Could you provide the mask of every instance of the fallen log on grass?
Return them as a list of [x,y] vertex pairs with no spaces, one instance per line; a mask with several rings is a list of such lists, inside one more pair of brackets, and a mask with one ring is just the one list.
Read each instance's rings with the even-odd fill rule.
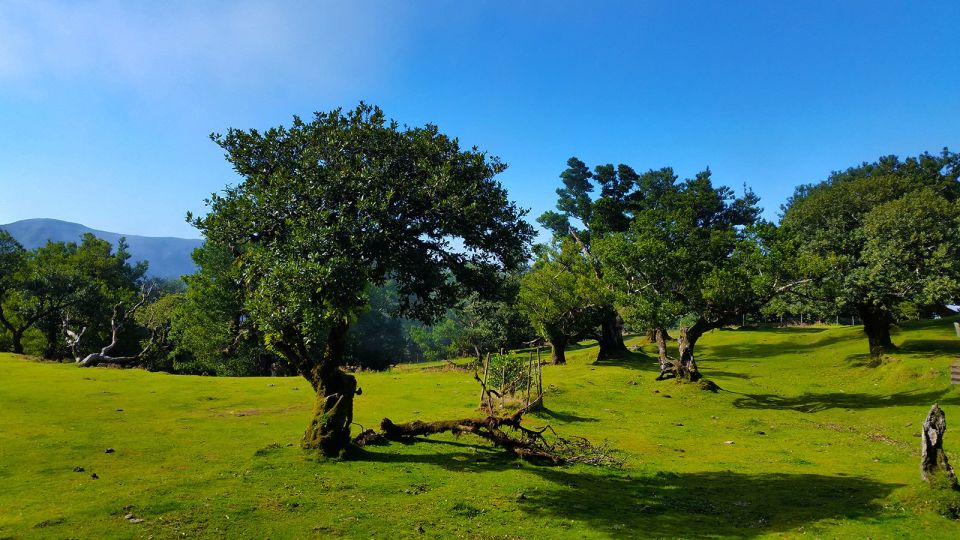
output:
[[[623,461],[612,455],[612,451],[606,444],[594,445],[586,439],[578,437],[567,439],[558,436],[549,425],[540,429],[531,429],[521,425],[522,416],[528,409],[524,408],[508,416],[488,416],[484,418],[471,418],[430,422],[418,421],[398,424],[387,418],[381,422],[379,432],[367,428],[353,440],[359,446],[395,441],[410,441],[417,437],[423,437],[443,433],[451,433],[455,435],[471,434],[487,440],[519,458],[537,462],[545,462],[556,465],[574,463],[583,463],[596,465],[621,466]],[[551,440],[544,436],[548,432],[552,434]],[[508,433],[504,428],[510,429],[515,435]]]

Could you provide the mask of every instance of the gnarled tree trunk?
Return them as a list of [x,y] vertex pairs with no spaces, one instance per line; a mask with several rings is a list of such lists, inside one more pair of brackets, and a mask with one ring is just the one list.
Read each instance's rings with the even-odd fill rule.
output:
[[350,429],[353,418],[353,397],[360,393],[355,377],[340,370],[343,361],[349,324],[345,321],[338,321],[331,329],[322,359],[307,370],[301,361],[300,372],[309,381],[316,391],[317,397],[312,419],[303,439],[303,447],[320,450],[323,454],[330,457],[340,455],[350,442]]
[[609,314],[603,320],[599,337],[599,350],[597,359],[603,359],[614,358],[622,356],[628,352],[623,339],[623,330],[624,324],[621,318],[617,312],[611,309]]
[[938,404],[934,404],[931,409],[923,424],[921,447],[921,476],[926,482],[934,483],[936,479],[942,476],[948,487],[957,488],[957,480],[953,469],[948,462],[947,457],[942,446],[946,425],[944,412],[939,408]]
[[652,337],[657,346],[658,352],[658,358],[661,371],[661,375],[670,369],[671,363],[667,355],[667,343],[668,335],[665,329],[661,327],[655,327],[652,331]]
[[710,327],[704,319],[698,319],[691,327],[681,326],[678,338],[678,347],[680,356],[677,377],[693,382],[696,382],[702,378],[695,360],[695,346],[697,341]]
[[548,337],[548,341],[551,347],[551,362],[555,365],[561,365],[566,364],[565,352],[565,348],[568,342],[568,337],[563,334],[556,334]]
[[146,345],[136,355],[128,356],[111,356],[111,352],[118,344],[119,334],[122,330],[125,322],[133,317],[136,311],[145,304],[152,292],[152,286],[143,290],[140,301],[128,310],[123,310],[123,301],[114,305],[110,323],[111,327],[111,341],[99,351],[82,356],[80,352],[82,339],[88,328],[84,327],[78,332],[71,330],[69,316],[65,316],[62,322],[62,329],[67,344],[76,363],[82,367],[92,367],[103,363],[124,365],[137,364],[141,361],[157,342],[159,336],[154,334]]
[[878,358],[887,352],[895,348],[890,335],[890,328],[893,321],[889,313],[885,310],[872,306],[859,306],[858,312],[863,320],[864,326],[864,331],[868,338],[870,355],[875,358]]

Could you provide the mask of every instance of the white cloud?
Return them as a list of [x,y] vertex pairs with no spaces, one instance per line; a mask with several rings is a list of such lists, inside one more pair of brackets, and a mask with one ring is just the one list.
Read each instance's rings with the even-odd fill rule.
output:
[[0,83],[30,83],[48,79],[93,80],[145,89],[157,86],[169,86],[199,78],[232,83],[291,73],[329,82],[345,72],[355,76],[354,66],[384,60],[384,41],[391,41],[391,18],[402,17],[403,13],[385,13],[389,8],[346,2],[293,4],[277,2],[242,1],[234,2],[140,2],[129,1],[59,2],[3,0],[0,4]]

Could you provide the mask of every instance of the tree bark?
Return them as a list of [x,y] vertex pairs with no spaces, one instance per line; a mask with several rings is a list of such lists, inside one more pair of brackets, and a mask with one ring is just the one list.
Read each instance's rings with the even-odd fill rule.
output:
[[561,365],[566,364],[565,350],[568,340],[567,336],[562,334],[549,336],[548,341],[551,347],[551,362],[555,365]]
[[697,340],[710,328],[705,320],[701,318],[696,321],[691,327],[681,326],[678,338],[678,347],[680,355],[678,373],[678,377],[694,382],[698,381],[702,378],[695,360],[695,347]]
[[25,326],[20,328],[15,327],[6,317],[1,304],[0,307],[0,324],[8,330],[11,334],[11,338],[13,350],[13,353],[18,354],[24,354],[24,351],[22,343],[22,337],[24,332],[29,326]]
[[550,345],[550,361],[554,366],[565,364],[567,363],[567,356],[564,351],[567,347],[567,343],[571,340],[565,334],[559,333],[547,335],[547,341]]
[[11,339],[12,343],[13,353],[18,354],[24,354],[24,350],[22,342],[23,331],[15,331],[17,330],[11,332]]
[[666,330],[661,327],[655,327],[652,332],[654,342],[656,343],[658,351],[658,357],[661,370],[661,374],[669,369],[670,362],[667,355],[667,346],[666,341],[668,337]]
[[311,421],[304,435],[303,444],[305,448],[320,450],[324,455],[331,457],[341,455],[350,442],[350,432],[353,416],[353,400],[355,395],[360,393],[355,377],[340,370],[343,361],[349,324],[345,321],[339,321],[331,328],[323,356],[309,371],[300,371],[316,390],[317,397]]
[[876,359],[895,348],[890,335],[890,328],[892,321],[889,313],[882,309],[872,306],[859,306],[858,311],[864,324],[864,331],[868,338],[869,348],[870,355]]
[[599,350],[597,360],[621,357],[628,352],[623,339],[623,329],[624,325],[622,319],[616,311],[611,310],[610,314],[604,318],[601,326],[601,330],[599,338]]
[[946,454],[942,446],[943,436],[946,429],[945,414],[935,403],[931,409],[923,424],[921,448],[921,475],[922,479],[932,484],[943,475],[946,485],[952,488],[957,488],[957,479],[954,471],[948,462]]

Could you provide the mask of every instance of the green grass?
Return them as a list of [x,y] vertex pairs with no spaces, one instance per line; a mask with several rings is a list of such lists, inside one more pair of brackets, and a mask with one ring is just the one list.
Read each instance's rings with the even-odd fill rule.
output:
[[[949,386],[948,367],[960,353],[950,320],[909,324],[893,338],[902,348],[879,367],[869,367],[859,327],[714,331],[697,345],[702,371],[724,389],[716,394],[668,381],[655,382],[656,364],[649,346],[626,360],[594,364],[595,346],[569,352],[567,366],[545,368],[547,411],[527,417],[529,425],[549,424],[563,434],[610,441],[626,460],[625,468],[541,467],[505,458],[502,452],[466,436],[369,448],[352,460],[321,460],[297,447],[314,399],[310,387],[302,378],[205,378],[44,363],[0,353],[0,537],[251,537],[255,538],[352,537],[471,537],[486,538],[685,537],[960,538],[960,523],[938,515],[943,502],[928,494],[918,477],[918,432],[931,403],[939,402],[949,418],[945,446],[956,464],[960,459],[960,387]],[[386,415],[397,421],[474,415],[479,391],[469,372],[406,367],[391,372],[359,374],[363,395],[356,400],[356,421],[369,428]],[[135,524],[123,518],[130,512],[145,521]]]

